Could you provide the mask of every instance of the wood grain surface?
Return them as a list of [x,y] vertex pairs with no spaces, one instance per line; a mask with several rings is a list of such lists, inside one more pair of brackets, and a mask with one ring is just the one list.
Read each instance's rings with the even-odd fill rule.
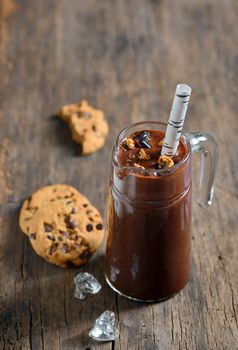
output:
[[[233,0],[52,0],[0,0],[0,200],[0,349],[67,350],[75,349],[92,350],[100,349],[185,350],[198,350],[238,350],[238,218],[238,173],[237,169],[238,101],[238,1]],[[201,209],[195,204],[200,158],[194,155],[194,193],[192,253],[193,269],[190,283],[175,297],[163,303],[145,304],[130,301],[116,295],[105,283],[103,273],[103,249],[84,267],[76,270],[59,268],[46,263],[33,252],[27,238],[21,234],[18,224],[19,208],[24,198],[37,188],[50,183],[68,183],[78,188],[105,214],[111,149],[118,131],[129,122],[148,120],[167,120],[176,84],[183,81],[192,86],[193,92],[185,129],[192,131],[205,131],[215,136],[220,148],[220,160],[214,205],[208,210]],[[110,123],[110,132],[105,148],[87,157],[78,157],[78,147],[71,141],[69,129],[55,115],[60,106],[85,98],[93,105],[103,109]],[[115,342],[100,343],[90,340],[87,334],[94,321],[106,308],[116,313],[120,336]],[[87,271],[94,274],[103,285],[102,292],[82,302],[74,298],[73,276],[79,271]]]

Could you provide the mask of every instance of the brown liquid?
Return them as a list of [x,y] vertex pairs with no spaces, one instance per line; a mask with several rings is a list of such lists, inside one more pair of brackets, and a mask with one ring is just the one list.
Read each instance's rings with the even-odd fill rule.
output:
[[[130,137],[134,142],[134,148],[130,149],[126,144],[126,140],[124,140],[119,144],[118,155],[118,164],[125,166],[138,165],[143,167],[147,169],[158,169],[156,166],[158,159],[161,154],[162,145],[160,145],[160,141],[163,141],[164,137],[164,132],[157,130],[141,130],[143,131],[133,133]],[[186,153],[186,147],[184,143],[180,140],[175,156],[172,158],[175,164],[176,164],[183,159]],[[139,154],[142,148],[150,158],[149,160],[139,158]],[[140,135],[144,134],[148,134],[149,135],[147,140],[143,142],[143,138],[140,142]],[[147,147],[142,147],[146,145]]]
[[[147,170],[143,173],[137,173],[137,169],[128,170],[116,169],[113,174],[109,198],[108,236],[106,258],[106,276],[110,284],[124,295],[143,300],[158,300],[167,298],[175,294],[185,286],[188,280],[190,272],[190,235],[191,213],[191,195],[190,191],[191,181],[191,171],[190,156],[188,148],[184,141],[180,140],[178,151],[174,159],[175,164],[181,162],[174,169],[158,174],[153,173],[154,164],[161,151],[157,141],[162,139],[164,135],[161,131],[150,130],[150,144],[157,143],[150,149],[144,148],[145,152],[150,152],[151,160],[142,160],[138,163]],[[128,166],[128,160],[132,160],[130,151],[121,144],[117,150],[117,160],[119,165]]]

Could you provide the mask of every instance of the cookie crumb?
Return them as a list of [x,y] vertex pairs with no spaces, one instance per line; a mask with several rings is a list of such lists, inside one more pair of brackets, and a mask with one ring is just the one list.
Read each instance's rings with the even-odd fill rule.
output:
[[166,156],[160,156],[158,160],[158,165],[159,169],[163,169],[163,168],[167,167],[169,168],[173,166],[174,164],[173,160],[170,157]]
[[133,139],[131,138],[127,138],[126,140],[126,144],[129,149],[134,149],[135,147],[135,143]]
[[142,149],[141,149],[138,155],[138,158],[144,160],[149,160],[150,158],[150,156]]

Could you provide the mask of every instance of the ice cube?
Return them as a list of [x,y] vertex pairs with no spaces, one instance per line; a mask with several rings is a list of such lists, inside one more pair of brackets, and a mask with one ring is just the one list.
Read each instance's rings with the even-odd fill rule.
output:
[[140,147],[147,148],[151,148],[151,147],[148,140],[150,135],[148,132],[144,131],[139,135],[138,139],[138,143]]
[[83,273],[80,273],[74,277],[75,289],[74,294],[75,298],[83,300],[84,299],[85,299],[87,294],[94,294],[98,293],[101,289],[101,285],[100,284],[94,276],[86,272],[81,272]]
[[106,311],[102,313],[98,319],[96,319],[94,326],[89,333],[89,336],[95,340],[100,341],[113,341],[118,338],[119,334],[118,330],[115,326],[115,316],[114,312],[107,310]]

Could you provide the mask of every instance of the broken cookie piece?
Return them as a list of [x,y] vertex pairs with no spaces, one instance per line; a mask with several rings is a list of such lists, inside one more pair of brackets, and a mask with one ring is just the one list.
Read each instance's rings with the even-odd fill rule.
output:
[[108,124],[104,116],[103,111],[96,109],[89,105],[87,101],[83,99],[80,103],[65,105],[60,109],[59,113],[59,117],[68,123],[72,133],[72,139],[77,143],[81,144],[82,148],[82,154],[84,155],[92,153],[104,146],[105,140],[108,134],[109,129]]
[[158,160],[158,168],[161,169],[169,167],[167,168],[169,168],[173,166],[174,164],[173,160],[170,157],[166,156],[160,156]]
[[149,160],[150,158],[150,156],[142,149],[141,149],[138,155],[138,158],[142,160]]
[[133,139],[131,138],[127,138],[126,140],[126,144],[129,149],[134,149],[135,147],[135,143]]

